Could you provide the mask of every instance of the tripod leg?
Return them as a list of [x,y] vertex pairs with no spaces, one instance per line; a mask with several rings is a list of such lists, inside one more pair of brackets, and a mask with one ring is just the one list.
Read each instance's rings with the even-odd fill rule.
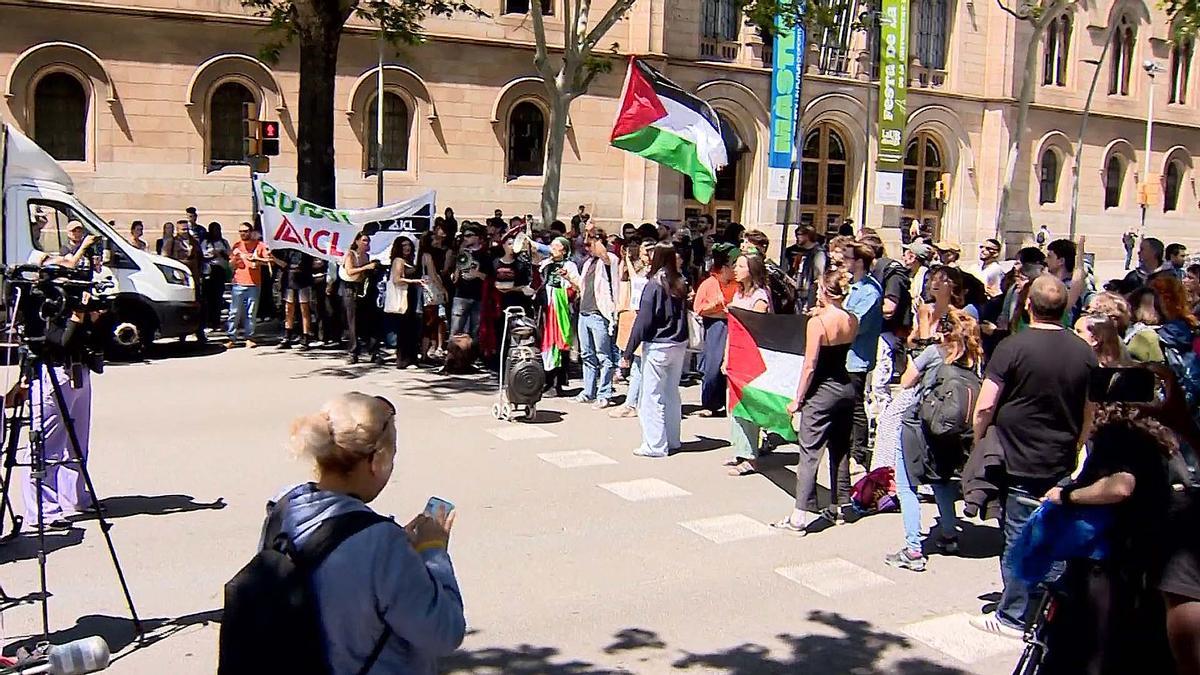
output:
[[[85,488],[96,510],[97,519],[129,610],[136,634],[140,643],[144,638],[144,630],[137,612],[110,533],[111,524],[104,517],[78,438],[61,385],[55,375],[53,366],[47,366],[47,379],[50,380],[63,427],[69,439],[68,450],[73,460],[78,463],[80,473],[84,480]],[[84,370],[84,387],[90,397],[90,374]]]
[[11,501],[12,479],[14,468],[17,464],[17,452],[25,405],[21,403],[15,408],[11,417],[6,418],[4,424],[7,436],[3,450],[4,460],[4,477],[0,487],[2,494],[0,501],[0,524],[7,513],[11,521],[11,533],[5,537],[0,537],[0,541],[11,539],[19,535],[23,521],[23,517],[18,515],[16,510]]

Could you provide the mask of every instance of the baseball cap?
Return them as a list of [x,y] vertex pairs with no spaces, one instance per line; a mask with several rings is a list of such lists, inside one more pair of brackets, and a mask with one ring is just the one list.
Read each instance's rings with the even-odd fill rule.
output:
[[934,243],[933,247],[939,251],[947,252],[951,251],[954,252],[961,253],[961,248],[959,244],[952,240],[945,240]]
[[932,259],[934,253],[933,248],[926,244],[920,242],[916,242],[903,247],[903,250],[912,252],[918,259],[926,261]]
[[84,229],[84,225],[80,221],[76,220],[70,220],[67,225],[67,230],[70,231],[77,229]]

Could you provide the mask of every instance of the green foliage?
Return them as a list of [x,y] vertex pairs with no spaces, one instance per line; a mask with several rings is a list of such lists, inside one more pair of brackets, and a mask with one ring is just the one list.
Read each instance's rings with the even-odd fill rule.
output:
[[465,0],[239,0],[243,6],[253,10],[256,15],[266,17],[271,21],[266,29],[267,39],[259,49],[263,59],[273,62],[277,61],[281,50],[296,39],[303,16],[311,14],[337,20],[342,26],[352,15],[381,29],[387,41],[398,48],[422,43],[422,24],[427,17],[448,17],[458,13],[480,17],[488,15]]
[[1174,22],[1174,40],[1194,38],[1200,28],[1200,0],[1165,0],[1160,4]]
[[[837,16],[850,4],[844,0],[747,0],[742,3],[741,11],[746,24],[757,28],[766,36],[774,36],[778,31],[775,18],[780,17],[785,28],[794,28],[803,17],[803,23],[810,32],[834,26],[838,23]],[[861,30],[867,25],[860,16],[860,21],[854,24],[855,30]]]

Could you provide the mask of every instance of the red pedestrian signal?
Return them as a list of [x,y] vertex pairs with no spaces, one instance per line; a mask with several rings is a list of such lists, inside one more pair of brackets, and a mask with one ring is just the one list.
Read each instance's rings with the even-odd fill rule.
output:
[[259,133],[261,140],[261,151],[263,155],[270,156],[275,156],[279,154],[280,150],[280,124],[276,121],[259,121]]

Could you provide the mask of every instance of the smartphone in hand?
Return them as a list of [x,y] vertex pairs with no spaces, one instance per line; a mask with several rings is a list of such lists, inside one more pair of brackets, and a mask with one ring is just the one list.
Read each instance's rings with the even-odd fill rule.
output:
[[448,501],[432,495],[428,501],[423,512],[427,516],[433,519],[444,523],[451,513],[455,508],[454,504]]

